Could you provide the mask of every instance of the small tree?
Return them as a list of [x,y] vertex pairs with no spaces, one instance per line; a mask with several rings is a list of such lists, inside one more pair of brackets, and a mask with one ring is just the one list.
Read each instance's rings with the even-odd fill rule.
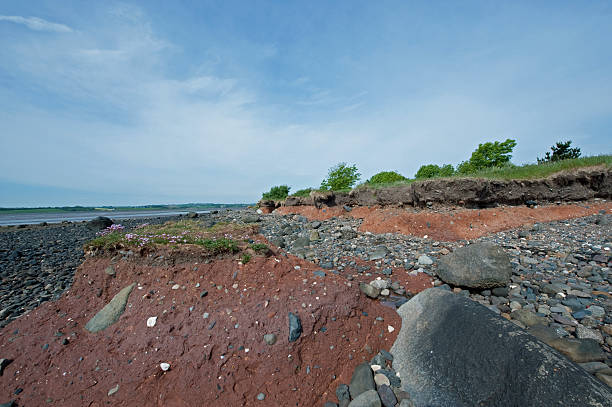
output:
[[570,148],[572,141],[568,141],[564,142],[557,142],[556,145],[551,147],[552,155],[548,151],[543,159],[537,158],[538,164],[541,164],[547,162],[558,161],[562,160],[569,159],[579,158],[581,154],[580,148]]
[[424,165],[420,167],[415,176],[418,180],[419,179],[438,177],[448,177],[453,175],[455,171],[452,165],[448,164],[441,167],[435,164],[430,164],[428,165]]
[[282,185],[278,186],[275,186],[270,189],[271,190],[262,194],[262,198],[265,200],[283,200],[288,196],[290,188],[286,185]]
[[349,167],[346,163],[342,162],[328,170],[328,177],[321,182],[321,190],[335,190],[348,189],[354,186],[356,182],[360,179],[361,174],[357,172],[357,167],[353,165]]
[[509,163],[513,149],[516,145],[516,141],[511,139],[507,139],[503,142],[488,142],[483,144],[479,144],[478,148],[473,152],[469,160],[465,161],[458,165],[457,172],[463,174],[467,174],[475,172],[482,169],[494,167],[499,167]]
[[394,171],[384,171],[376,174],[371,177],[366,183],[374,185],[379,184],[386,184],[401,181],[406,181],[407,178],[400,174]]

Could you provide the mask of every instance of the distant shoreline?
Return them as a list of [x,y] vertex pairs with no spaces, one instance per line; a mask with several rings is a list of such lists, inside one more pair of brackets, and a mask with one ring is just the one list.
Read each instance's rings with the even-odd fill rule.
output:
[[18,208],[14,207],[10,208],[0,208],[0,214],[51,213],[93,212],[95,211],[100,213],[109,212],[111,213],[116,212],[135,211],[139,212],[148,211],[196,211],[229,208],[240,208],[255,204],[228,204],[206,203],[190,203],[188,204],[149,205],[139,206],[69,206]]

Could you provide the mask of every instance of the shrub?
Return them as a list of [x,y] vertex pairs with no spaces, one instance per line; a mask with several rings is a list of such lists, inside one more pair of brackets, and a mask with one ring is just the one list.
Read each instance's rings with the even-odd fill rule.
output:
[[349,166],[345,163],[341,162],[335,166],[330,168],[328,172],[328,177],[321,182],[321,190],[336,190],[349,189],[354,186],[357,181],[359,180],[361,175],[358,171],[356,165]]
[[461,174],[469,174],[487,168],[496,167],[500,167],[508,163],[512,157],[511,153],[516,144],[516,140],[508,139],[503,142],[488,142],[483,144],[479,144],[478,148],[473,152],[469,160],[465,161],[458,165],[457,172]]
[[428,165],[424,165],[420,167],[415,176],[415,178],[420,179],[438,177],[448,177],[453,175],[455,171],[451,164],[447,164],[440,167],[434,164],[430,164]]
[[538,165],[540,164],[548,162],[579,158],[581,154],[580,148],[570,148],[572,141],[568,141],[564,142],[557,142],[556,145],[551,147],[552,155],[547,151],[543,159],[537,158]]
[[303,189],[299,190],[292,194],[292,196],[303,197],[308,197],[313,188],[305,188],[307,189]]
[[405,181],[408,179],[395,171],[384,171],[376,174],[371,177],[366,183],[374,185],[379,184],[385,184],[392,183],[400,181]]
[[271,188],[269,192],[266,192],[262,194],[262,198],[265,200],[281,200],[285,199],[288,195],[289,193],[290,187],[289,187],[285,185],[281,185],[279,186],[275,186]]

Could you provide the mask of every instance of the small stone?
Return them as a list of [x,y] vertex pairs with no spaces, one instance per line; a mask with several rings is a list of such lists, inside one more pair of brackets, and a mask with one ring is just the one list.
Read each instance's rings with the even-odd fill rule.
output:
[[394,332],[395,328],[393,326],[389,325],[388,326],[387,328],[389,333],[390,333]]
[[265,399],[266,395],[264,393],[260,393],[256,396],[257,400],[262,401]]
[[170,364],[168,363],[163,362],[161,363],[160,364],[160,368],[164,371],[168,371],[170,368]]
[[290,312],[289,313],[289,342],[293,342],[297,340],[300,336],[302,333],[302,327],[301,322],[298,316]]
[[378,373],[380,374],[374,374],[374,380],[377,386],[385,385],[390,386],[390,382],[388,378],[383,374]]
[[114,276],[116,274],[113,266],[111,265],[109,265],[104,271],[107,275],[112,276]]
[[118,391],[120,386],[119,385],[118,383],[117,385],[109,390],[107,394],[108,396],[112,396],[114,394]]
[[179,284],[175,284],[170,288],[173,290],[177,290],[181,287],[180,286]]
[[378,394],[384,407],[395,407],[398,401],[396,396],[391,387],[387,385],[381,385],[378,389]]
[[601,344],[603,344],[604,340],[602,335],[599,331],[587,328],[582,325],[578,325],[576,328],[576,336],[581,339],[593,339],[600,343]]
[[380,294],[380,290],[377,288],[369,284],[361,283],[360,283],[359,287],[360,291],[366,295],[368,297],[373,299],[377,298]]
[[426,255],[420,255],[418,259],[418,264],[421,265],[431,265],[433,264],[433,260],[429,257]]
[[200,297],[203,298],[207,296],[208,295],[208,291],[206,290],[204,290],[200,293]]
[[272,333],[270,334],[266,334],[264,335],[264,339],[265,343],[269,345],[273,345],[276,343],[277,339],[276,335]]
[[148,318],[146,323],[147,325],[147,327],[154,327],[156,324],[157,318],[155,315],[154,317],[150,317]]
[[385,296],[389,296],[390,294],[390,293],[389,289],[383,289],[382,291],[381,289],[380,295]]

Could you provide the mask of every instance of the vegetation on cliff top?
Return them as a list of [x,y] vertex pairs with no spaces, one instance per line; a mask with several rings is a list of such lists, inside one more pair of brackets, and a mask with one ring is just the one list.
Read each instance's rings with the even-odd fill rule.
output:
[[[416,174],[414,179],[410,179],[395,171],[385,171],[377,173],[365,182],[357,186],[357,188],[368,187],[378,188],[382,187],[406,185],[416,181],[420,181],[433,178],[462,177],[496,179],[533,179],[546,177],[561,171],[600,165],[612,166],[612,155],[602,155],[586,157],[580,157],[581,153],[579,148],[571,148],[571,141],[557,142],[555,146],[551,147],[552,153],[546,152],[544,158],[537,158],[537,164],[526,164],[519,166],[511,163],[512,153],[517,141],[511,139],[507,139],[502,142],[497,141],[479,144],[468,160],[462,162],[455,168],[450,164],[440,166],[436,164],[427,164],[420,167]],[[349,166],[345,163],[340,163],[328,170],[328,177],[323,180],[319,191],[349,191],[359,179],[361,175],[355,165]],[[316,188],[306,188],[299,190],[290,196],[307,197]],[[285,189],[283,194],[271,199],[282,200],[289,196],[289,187],[282,185]],[[270,192],[264,194],[264,199],[272,193],[277,187],[273,187]]]

